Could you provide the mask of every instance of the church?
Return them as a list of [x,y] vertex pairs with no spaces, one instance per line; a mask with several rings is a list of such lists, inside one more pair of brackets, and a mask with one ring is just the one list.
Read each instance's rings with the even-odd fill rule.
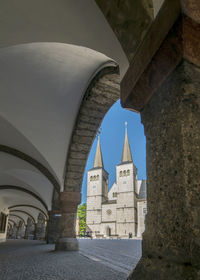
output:
[[145,216],[147,212],[146,189],[146,180],[137,180],[137,169],[133,162],[127,131],[127,123],[126,123],[124,143],[122,152],[121,163],[116,166],[116,181],[108,191],[108,183],[109,175],[104,167],[99,135],[98,138],[93,168],[88,171],[87,178],[87,216],[86,221],[88,234],[94,238],[103,238],[107,237],[114,238],[126,238],[141,237],[145,227]]

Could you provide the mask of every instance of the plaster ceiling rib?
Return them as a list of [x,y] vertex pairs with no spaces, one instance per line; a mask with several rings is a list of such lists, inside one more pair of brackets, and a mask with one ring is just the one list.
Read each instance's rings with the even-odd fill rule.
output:
[[48,208],[45,202],[36,194],[29,190],[22,187],[17,186],[3,185],[4,186],[0,186],[0,190],[12,189],[23,192],[27,193],[38,200],[44,207],[48,212]]
[[59,193],[60,191],[60,186],[58,182],[51,172],[42,164],[38,161],[30,156],[18,150],[8,146],[4,145],[0,145],[0,152],[3,152],[11,155],[21,159],[27,162],[32,165],[40,171],[52,184],[55,190]]
[[11,210],[10,213],[16,213],[16,212],[25,214],[31,218],[32,219],[33,223],[36,223],[35,218],[29,213],[23,210]]
[[48,220],[48,215],[40,208],[33,205],[25,204],[17,204],[19,205],[14,205],[7,208],[9,209],[13,209],[19,207],[24,207],[33,208],[37,210],[44,215],[47,220]]
[[25,220],[21,217],[19,215],[13,214],[9,214],[9,216],[15,217],[21,220],[24,224],[25,225],[26,225]]

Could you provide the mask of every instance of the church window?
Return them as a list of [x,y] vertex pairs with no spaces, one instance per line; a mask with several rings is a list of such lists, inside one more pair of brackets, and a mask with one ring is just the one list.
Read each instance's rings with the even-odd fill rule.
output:
[[127,176],[131,175],[130,174],[130,170],[127,170]]
[[123,174],[123,176],[126,176],[126,171],[124,169]]
[[94,180],[93,179],[92,175],[91,177],[90,175],[90,181]]
[[99,175],[97,175],[97,180],[99,180]]
[[96,176],[94,176],[94,180],[96,180]]
[[147,208],[143,208],[143,215],[146,215],[147,213]]
[[117,197],[117,192],[113,192],[113,197]]
[[122,177],[122,171],[120,171],[120,177]]

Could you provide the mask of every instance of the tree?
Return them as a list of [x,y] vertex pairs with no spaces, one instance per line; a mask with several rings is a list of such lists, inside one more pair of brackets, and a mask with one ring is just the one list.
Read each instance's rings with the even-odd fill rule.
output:
[[84,204],[78,206],[77,217],[79,218],[80,224],[80,236],[84,236],[86,229],[86,210],[87,206],[86,203],[82,203]]

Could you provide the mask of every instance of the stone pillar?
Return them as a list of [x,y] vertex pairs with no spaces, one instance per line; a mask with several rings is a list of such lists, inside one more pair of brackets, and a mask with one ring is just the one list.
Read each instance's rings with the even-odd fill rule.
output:
[[39,213],[37,221],[36,230],[36,239],[39,240],[45,240],[46,232],[46,223],[45,218],[43,214]]
[[24,238],[24,239],[28,239],[28,238],[27,235],[28,237],[27,230],[27,225],[25,225]]
[[76,225],[77,207],[80,204],[81,200],[81,193],[79,192],[69,192],[65,191],[65,192],[60,193],[60,200],[62,216],[61,218],[60,237],[57,242],[56,245],[55,249],[58,250],[74,251],[78,250],[78,242],[76,238],[76,233],[75,229]]
[[33,239],[36,240],[37,240],[37,223],[34,223],[34,234]]
[[48,244],[54,244],[58,240],[60,231],[61,214],[60,210],[53,210],[48,212],[49,220],[47,221],[46,238]]
[[187,61],[183,60],[173,73],[168,78],[146,106],[141,114],[147,140],[147,184],[148,212],[146,220],[146,231],[143,237],[143,251],[142,258],[130,277],[130,279],[138,280],[151,279],[177,279],[200,279],[200,273],[200,174],[200,68]]

